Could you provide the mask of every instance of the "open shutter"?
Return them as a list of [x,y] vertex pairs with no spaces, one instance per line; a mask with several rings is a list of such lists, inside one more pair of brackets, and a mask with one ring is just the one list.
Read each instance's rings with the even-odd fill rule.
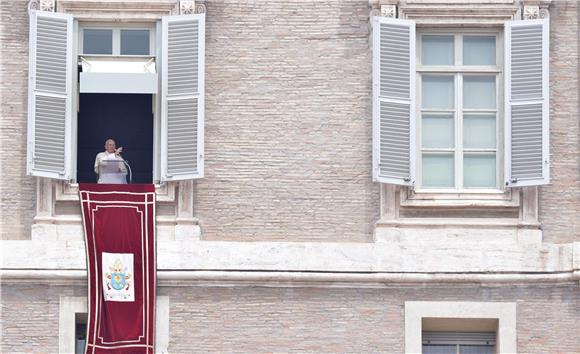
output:
[[169,16],[162,18],[162,45],[161,76],[162,86],[161,109],[161,175],[162,181],[170,181],[190,179],[203,177],[204,98],[205,14]]
[[373,17],[373,176],[376,181],[402,185],[413,185],[415,180],[415,30],[415,25],[413,21],[379,17]]
[[548,19],[537,20],[511,21],[505,23],[506,41],[505,60],[506,74],[505,85],[506,99],[505,114],[506,186],[514,187],[549,184],[549,23]]
[[72,134],[71,130],[72,116],[72,98],[74,55],[73,50],[73,16],[69,14],[46,12],[34,10],[30,12],[29,57],[28,136],[27,143],[27,174],[65,180],[71,179],[71,153]]

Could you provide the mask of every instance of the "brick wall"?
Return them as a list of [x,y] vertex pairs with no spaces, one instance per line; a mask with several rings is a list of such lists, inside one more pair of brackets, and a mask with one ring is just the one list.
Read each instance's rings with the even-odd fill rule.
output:
[[[170,353],[236,352],[361,352],[404,353],[404,301],[502,301],[517,302],[517,327],[518,349],[519,353],[575,353],[580,346],[577,330],[580,326],[580,290],[578,284],[537,284],[522,286],[469,286],[463,285],[447,286],[441,285],[396,287],[392,286],[381,289],[209,287],[159,287],[159,295],[170,296]],[[85,296],[84,287],[68,287],[33,285],[2,285],[2,334],[0,351],[4,353],[21,352],[56,352],[58,347],[57,329],[59,296]]]
[[404,301],[502,301],[517,302],[518,353],[577,353],[580,343],[576,329],[580,327],[580,291],[578,284],[566,286],[543,285],[514,287],[454,286],[434,286],[378,289],[317,289],[295,288],[278,289],[264,288],[186,288],[162,289],[161,293],[170,295],[170,351],[185,353],[212,351],[223,352],[361,352],[404,353]]
[[3,157],[0,161],[0,239],[23,239],[30,238],[30,228],[34,214],[35,196],[35,182],[34,178],[26,176],[26,146],[28,67],[28,24],[27,1],[19,0],[15,1],[1,0],[0,5],[1,18],[0,25],[0,76],[1,80],[0,91],[0,153]]
[[549,242],[562,243],[580,240],[580,179],[579,170],[580,163],[579,90],[579,31],[580,2],[573,0],[567,1],[555,0],[550,7],[550,25],[551,29],[550,44],[550,127],[551,185],[540,188],[540,216],[544,232],[544,241]]
[[[204,240],[235,240],[338,241],[369,242],[379,213],[379,188],[371,179],[371,75],[369,7],[367,0],[287,1],[279,2],[223,0],[207,0],[206,79],[206,177],[196,183],[194,206],[196,216],[200,218]],[[551,4],[551,131],[552,185],[540,188],[540,214],[546,241],[562,243],[580,239],[580,206],[578,92],[578,1],[560,0]],[[1,1],[2,17],[0,39],[2,52],[1,61],[0,153],[7,158],[1,160],[0,184],[1,192],[1,239],[29,239],[35,203],[35,180],[25,175],[28,43],[27,1]]]
[[201,220],[204,239],[214,240],[369,241],[379,212],[379,187],[371,181],[371,79],[369,7],[367,1],[221,1],[207,1],[206,46],[206,177],[198,182],[194,210]]
[[[34,284],[24,285],[2,284],[2,295],[0,319],[1,327],[0,353],[41,353],[58,352],[59,300],[59,295],[70,295],[74,291],[70,288],[65,288]],[[77,296],[86,296],[86,292],[82,295]]]

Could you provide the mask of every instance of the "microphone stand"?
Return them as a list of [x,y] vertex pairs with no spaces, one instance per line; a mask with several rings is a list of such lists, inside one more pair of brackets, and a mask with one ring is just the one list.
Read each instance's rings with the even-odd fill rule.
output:
[[121,155],[117,155],[123,162],[125,166],[127,166],[129,173],[129,184],[132,184],[132,172],[131,167],[128,161],[124,159]]

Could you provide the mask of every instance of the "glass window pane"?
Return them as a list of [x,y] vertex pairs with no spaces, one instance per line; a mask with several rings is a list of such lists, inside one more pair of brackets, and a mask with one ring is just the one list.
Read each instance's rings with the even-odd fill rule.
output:
[[437,76],[427,75],[422,77],[422,88],[421,92],[422,98],[422,109],[450,109],[454,108],[454,76]]
[[472,154],[464,153],[464,188],[492,188],[496,187],[496,158],[495,153],[491,154]]
[[496,43],[495,36],[463,36],[463,65],[496,65]]
[[423,345],[422,348],[423,348],[422,353],[425,354],[456,354],[456,345]]
[[454,187],[454,156],[452,153],[444,154],[422,153],[422,186],[430,188],[443,188]]
[[464,114],[463,125],[464,130],[463,141],[464,148],[487,148],[496,149],[496,124],[495,115],[478,115]]
[[149,42],[149,30],[121,30],[121,43],[120,53],[123,55],[149,55],[150,53]]
[[112,54],[112,29],[83,29],[83,54]]
[[422,48],[421,59],[423,65],[454,65],[454,36],[433,36],[429,35],[427,36],[422,36],[421,50]]
[[486,345],[460,345],[460,354],[494,354],[495,352],[494,346]]
[[454,116],[451,114],[442,115],[424,114],[422,116],[422,128],[421,132],[422,136],[422,148],[452,148],[455,146],[454,141]]
[[496,93],[495,76],[464,76],[463,81],[463,89],[464,101],[463,99],[464,108],[473,109],[495,109],[496,105]]

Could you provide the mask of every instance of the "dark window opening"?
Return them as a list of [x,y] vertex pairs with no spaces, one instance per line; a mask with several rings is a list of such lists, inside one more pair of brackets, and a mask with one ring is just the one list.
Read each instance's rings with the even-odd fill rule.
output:
[[75,354],[80,354],[84,353],[85,346],[86,342],[87,320],[87,313],[76,313],[75,316]]
[[94,170],[94,163],[96,155],[104,150],[105,139],[111,138],[115,139],[117,147],[123,147],[122,157],[129,162],[132,171],[133,183],[152,183],[153,178],[153,121],[152,102],[153,96],[149,94],[120,94],[98,93],[80,93],[78,120],[77,165],[77,182],[84,183],[96,183],[97,179]]

